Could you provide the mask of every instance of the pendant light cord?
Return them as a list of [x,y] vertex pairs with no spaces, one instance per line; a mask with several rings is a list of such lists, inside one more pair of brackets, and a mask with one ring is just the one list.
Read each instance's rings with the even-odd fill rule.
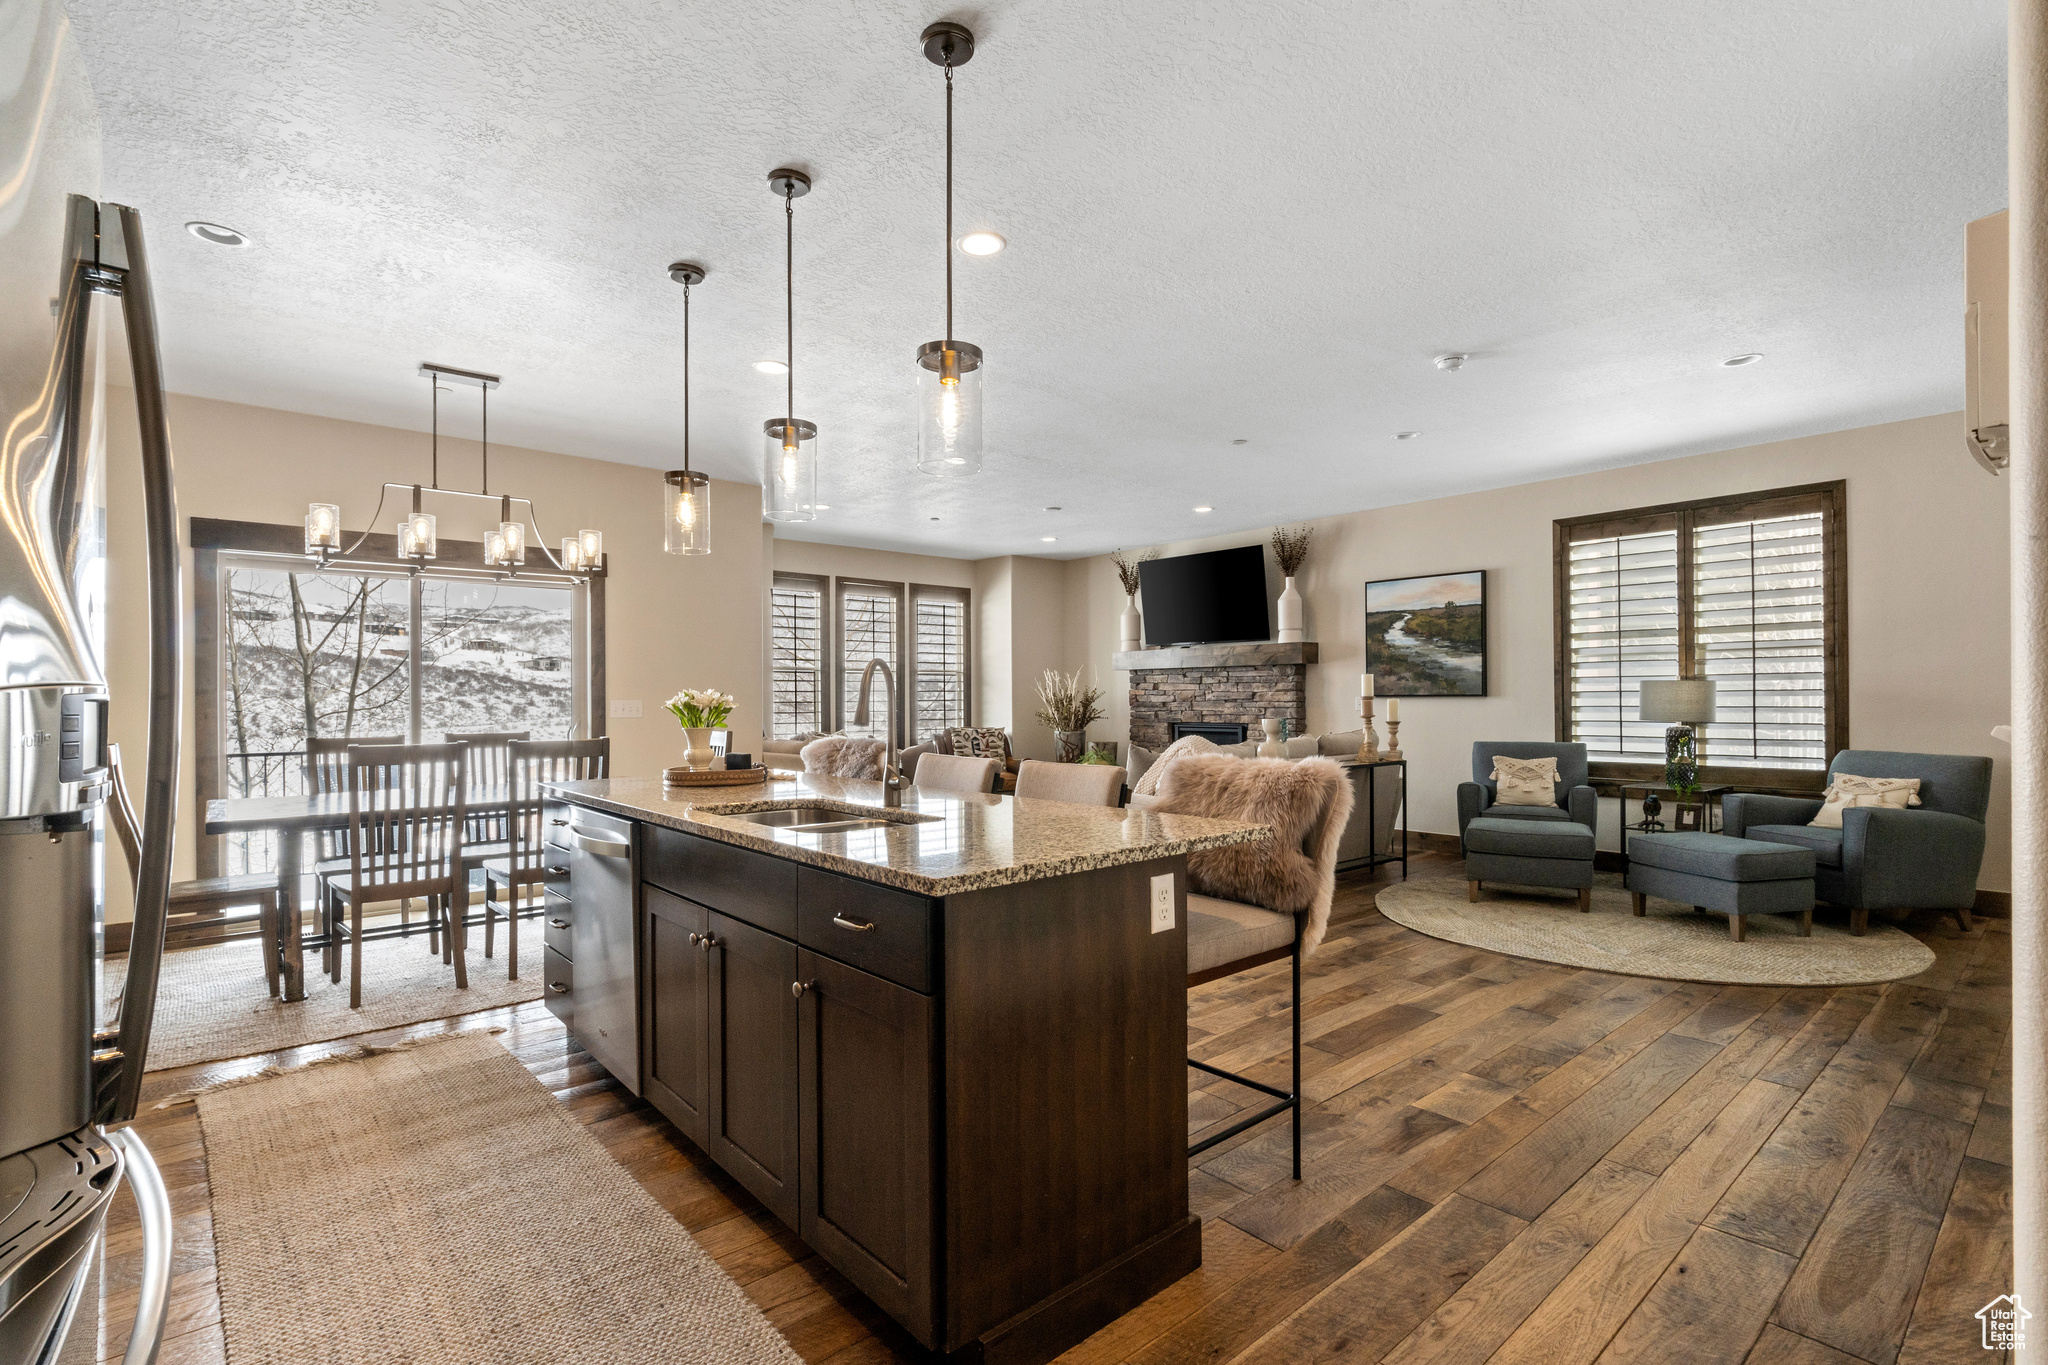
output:
[[795,436],[793,410],[793,181],[785,181],[786,257],[786,387],[785,442],[792,442]]
[[945,208],[946,230],[946,319],[945,336],[948,349],[954,349],[953,336],[954,303],[953,294],[953,130],[954,104],[953,67],[949,59],[945,66],[946,96],[946,204]]
[[688,484],[687,476],[690,472],[690,287],[687,277],[684,282],[684,357],[683,392],[684,440],[684,461],[683,470],[686,476],[685,483]]

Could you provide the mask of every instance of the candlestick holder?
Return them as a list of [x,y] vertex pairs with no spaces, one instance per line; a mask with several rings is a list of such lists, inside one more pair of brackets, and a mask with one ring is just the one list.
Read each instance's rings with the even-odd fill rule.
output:
[[1373,723],[1374,718],[1373,697],[1364,696],[1359,699],[1360,714],[1362,721],[1362,739],[1355,759],[1362,764],[1374,764],[1382,761],[1378,736]]
[[1380,761],[1387,762],[1399,761],[1404,757],[1398,738],[1399,729],[1402,722],[1391,719],[1387,722],[1388,736],[1388,745],[1379,755]]

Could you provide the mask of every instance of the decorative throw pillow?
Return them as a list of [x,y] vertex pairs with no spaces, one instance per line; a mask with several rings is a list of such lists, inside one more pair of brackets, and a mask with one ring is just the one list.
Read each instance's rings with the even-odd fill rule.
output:
[[1189,735],[1175,740],[1160,752],[1147,771],[1133,787],[1134,795],[1148,797],[1156,795],[1161,777],[1172,760],[1197,754],[1218,752],[1218,746],[1198,735]]
[[1249,759],[1257,757],[1258,741],[1247,740],[1243,742],[1229,745],[1216,746],[1218,751],[1230,756]]
[[999,727],[957,727],[946,732],[952,754],[961,757],[984,757],[1006,762],[1009,756],[1007,732]]
[[1518,759],[1497,755],[1493,757],[1494,769],[1490,776],[1497,785],[1495,804],[1521,806],[1551,806],[1556,804],[1555,787],[1559,780],[1556,758]]
[[1160,755],[1156,752],[1133,743],[1128,746],[1127,780],[1134,788],[1152,767]]
[[1363,730],[1359,729],[1341,732],[1330,732],[1319,736],[1319,752],[1326,756],[1348,758],[1355,756],[1363,742]]
[[1887,806],[1902,809],[1922,804],[1917,794],[1921,779],[1866,778],[1837,772],[1824,793],[1822,808],[1810,823],[1812,827],[1843,828],[1843,810],[1855,807]]
[[1318,756],[1319,752],[1318,740],[1316,736],[1299,736],[1285,741],[1283,757],[1289,760],[1298,760],[1304,758]]

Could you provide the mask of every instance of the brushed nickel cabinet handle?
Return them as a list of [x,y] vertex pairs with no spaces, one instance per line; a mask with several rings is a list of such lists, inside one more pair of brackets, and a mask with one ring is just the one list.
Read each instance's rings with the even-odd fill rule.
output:
[[560,818],[551,818],[550,823],[551,825],[559,827],[567,826],[570,822],[566,819]]
[[815,980],[808,982],[800,981],[792,982],[791,989],[793,997],[800,999],[808,992],[815,990],[817,984]]
[[569,867],[562,865],[549,865],[546,870],[550,875],[561,876],[565,876],[569,875]]
[[558,918],[550,918],[549,922],[551,926],[560,929],[571,929],[571,922]]
[[871,932],[877,927],[874,923],[851,919],[835,913],[831,922],[836,926],[855,932]]
[[548,982],[548,990],[557,993],[569,993],[571,988],[567,984],[556,982]]
[[568,834],[572,842],[579,850],[599,856],[623,859],[630,857],[631,846],[628,842],[614,838],[606,838],[572,825]]

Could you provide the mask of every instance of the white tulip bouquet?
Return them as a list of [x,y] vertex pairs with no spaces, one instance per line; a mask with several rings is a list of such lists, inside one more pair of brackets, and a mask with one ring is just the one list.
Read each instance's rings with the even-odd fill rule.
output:
[[735,696],[712,689],[683,689],[664,704],[685,728],[722,727],[730,717],[735,701]]

